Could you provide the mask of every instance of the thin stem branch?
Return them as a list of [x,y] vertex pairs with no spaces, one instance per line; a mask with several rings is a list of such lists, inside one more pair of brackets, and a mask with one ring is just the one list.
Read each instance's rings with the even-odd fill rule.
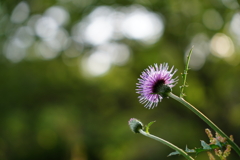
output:
[[147,137],[151,138],[164,144],[173,149],[177,151],[188,160],[195,160],[190,156],[184,151],[173,144],[165,140],[155,136],[148,133],[147,133],[141,129],[139,129],[139,132],[143,135]]
[[180,96],[182,99],[185,95],[184,92],[184,88],[188,86],[186,84],[187,74],[189,73],[187,73],[189,69],[189,64],[191,56],[193,49],[193,45],[187,56],[187,59],[185,68],[184,72],[182,76],[183,80],[183,84],[184,85],[180,86]]
[[208,118],[206,116],[193,106],[182,98],[179,97],[170,92],[168,95],[170,97],[181,103],[193,112],[204,121],[214,130],[221,135],[221,136],[226,138],[227,140],[227,141],[237,153],[240,157],[240,149],[238,145],[234,142],[217,126]]

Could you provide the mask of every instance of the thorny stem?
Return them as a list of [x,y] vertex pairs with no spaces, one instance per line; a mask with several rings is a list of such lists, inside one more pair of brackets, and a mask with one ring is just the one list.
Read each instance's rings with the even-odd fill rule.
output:
[[187,56],[187,60],[184,72],[182,75],[183,80],[183,84],[184,85],[180,86],[180,96],[182,99],[185,95],[184,93],[184,89],[187,85],[186,86],[187,73],[189,69],[189,64],[191,55],[193,50],[193,45]]
[[193,106],[182,98],[179,97],[170,92],[168,94],[169,98],[170,97],[181,103],[193,112],[204,121],[214,130],[215,130],[215,132],[219,133],[221,136],[226,138],[227,140],[227,141],[237,153],[240,157],[240,149],[238,145],[234,142],[219,128],[208,118],[206,116]]

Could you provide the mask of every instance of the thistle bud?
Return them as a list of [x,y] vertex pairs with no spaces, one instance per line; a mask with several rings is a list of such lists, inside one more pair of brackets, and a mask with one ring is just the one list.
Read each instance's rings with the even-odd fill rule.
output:
[[143,129],[143,124],[138,120],[134,118],[131,118],[128,122],[129,125],[131,130],[135,133],[139,133],[139,130],[142,129]]

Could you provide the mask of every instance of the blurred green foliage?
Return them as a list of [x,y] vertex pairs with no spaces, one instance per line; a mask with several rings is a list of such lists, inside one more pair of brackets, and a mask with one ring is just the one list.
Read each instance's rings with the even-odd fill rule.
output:
[[[139,103],[135,92],[137,79],[142,71],[150,65],[166,62],[178,68],[177,74],[180,78],[184,68],[184,58],[190,47],[194,45],[192,62],[187,80],[189,87],[185,89],[186,99],[204,113],[224,131],[228,134],[233,134],[236,143],[240,145],[240,123],[239,119],[240,113],[240,87],[239,83],[240,77],[240,61],[239,32],[234,31],[234,25],[240,27],[240,21],[233,22],[234,16],[239,18],[239,2],[232,0],[211,0],[205,1],[195,0],[191,1],[181,0],[160,1],[156,0],[104,0],[100,1],[94,0],[37,0],[27,1],[5,0],[0,2],[0,121],[0,160],[36,160],[49,159],[68,160],[155,160],[159,159],[180,160],[185,158],[180,156],[166,157],[172,150],[150,139],[131,132],[127,123],[130,118],[137,118],[146,124],[152,121],[156,120],[150,131],[151,133],[167,140],[182,148],[187,144],[189,148],[199,147],[200,140],[208,141],[203,129],[209,127],[189,111],[172,99],[164,99],[157,108],[149,110]],[[130,52],[128,59],[123,65],[113,65],[105,73],[98,76],[87,75],[83,62],[98,45],[84,43],[71,42],[76,45],[74,51],[68,50],[70,45],[57,51],[45,50],[39,55],[39,50],[47,47],[39,48],[35,46],[47,41],[35,33],[34,29],[25,36],[15,37],[21,27],[30,25],[31,16],[43,16],[46,10],[54,6],[63,7],[69,16],[65,24],[61,26],[68,37],[74,37],[73,27],[84,20],[93,10],[100,6],[108,6],[119,11],[119,7],[123,7],[120,11],[125,12],[129,6],[136,6],[144,9],[161,17],[164,28],[163,32],[154,43],[149,43],[126,36],[112,41],[126,45]],[[172,92],[179,95],[182,79]],[[207,155],[203,153],[195,159],[202,160],[207,160]],[[14,11],[19,4],[23,6],[17,14],[13,16]],[[225,34],[218,37],[216,42],[211,38],[218,33]],[[233,151],[229,159],[240,159]],[[26,48],[15,47],[19,44]],[[50,53],[56,55],[49,58]],[[25,10],[27,15],[24,20]],[[53,32],[47,32],[47,36]],[[35,28],[38,23],[34,23]]]

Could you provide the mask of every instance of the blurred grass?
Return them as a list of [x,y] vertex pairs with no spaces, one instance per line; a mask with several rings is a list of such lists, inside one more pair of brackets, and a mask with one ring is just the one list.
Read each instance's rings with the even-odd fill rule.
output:
[[[72,18],[66,28],[70,32],[70,27],[89,13],[96,7],[101,5],[118,6],[128,6],[135,4],[145,6],[148,10],[163,14],[165,25],[164,35],[154,44],[148,46],[136,41],[127,39],[122,40],[131,48],[132,54],[127,64],[123,66],[113,66],[105,75],[98,77],[84,77],[77,65],[82,56],[75,58],[72,67],[63,62],[63,53],[51,60],[38,59],[34,60],[25,59],[15,64],[6,58],[3,52],[4,45],[7,40],[12,34],[20,24],[12,24],[9,19],[11,12],[19,1],[1,1],[0,42],[1,49],[0,60],[0,121],[0,160],[56,159],[63,160],[69,159],[74,160],[141,160],[156,159],[183,160],[180,156],[166,157],[172,150],[152,140],[137,134],[133,134],[128,127],[127,123],[130,118],[137,118],[146,124],[156,119],[156,123],[151,126],[150,132],[171,142],[184,149],[187,144],[189,148],[199,147],[201,139],[208,141],[204,131],[208,126],[182,106],[170,99],[164,99],[157,108],[150,110],[146,109],[139,102],[135,90],[138,77],[143,70],[154,63],[168,62],[170,66],[174,65],[178,70],[177,75],[181,78],[184,66],[184,54],[192,39],[197,33],[204,33],[210,37],[219,32],[225,32],[224,27],[217,31],[209,30],[202,22],[202,15],[208,8],[214,8],[220,12],[226,26],[230,23],[233,14],[239,12],[223,5],[222,1],[184,1],[147,1],[143,0],[131,1],[124,0],[84,1],[74,1],[68,2],[63,0],[55,1],[25,1],[30,5],[31,14],[42,14],[45,10],[53,5],[59,5],[67,8]],[[187,81],[189,86],[185,91],[187,95],[186,99],[208,116],[223,130],[228,134],[233,134],[237,144],[240,144],[239,115],[240,117],[239,100],[240,87],[239,82],[239,46],[235,45],[235,57],[232,62],[212,55],[208,56],[204,65],[200,70],[190,70]],[[198,155],[197,160],[207,160],[205,153]],[[179,94],[180,79],[178,85],[172,89],[174,93]],[[229,159],[239,159],[233,151]],[[190,24],[196,24],[191,29]],[[87,50],[82,53],[87,54]]]

